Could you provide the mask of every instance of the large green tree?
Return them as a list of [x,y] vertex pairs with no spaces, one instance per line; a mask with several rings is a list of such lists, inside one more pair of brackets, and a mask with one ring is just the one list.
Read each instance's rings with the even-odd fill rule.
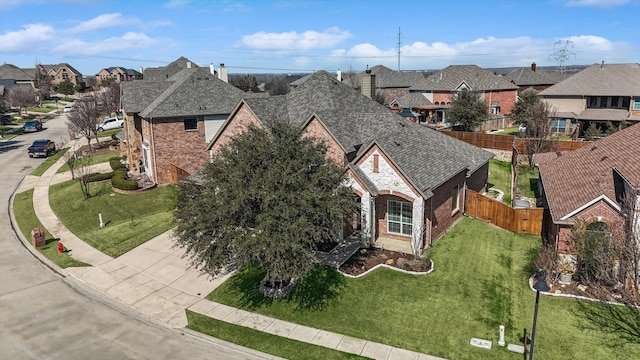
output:
[[344,216],[355,209],[351,190],[344,186],[345,171],[333,162],[325,159],[326,147],[311,138],[303,136],[300,127],[276,121],[267,129],[251,127],[245,132],[236,136],[214,156],[213,160],[204,167],[198,181],[186,181],[182,184],[175,216],[179,223],[176,233],[178,245],[185,249],[193,265],[204,273],[215,275],[246,264],[251,264],[266,271],[266,280],[273,288],[292,279],[300,279],[318,264],[314,253],[319,246],[340,236],[344,221]]
[[471,132],[487,118],[488,110],[487,106],[481,97],[480,92],[466,89],[459,91],[451,103],[451,107],[449,113],[453,123],[458,125],[462,130]]

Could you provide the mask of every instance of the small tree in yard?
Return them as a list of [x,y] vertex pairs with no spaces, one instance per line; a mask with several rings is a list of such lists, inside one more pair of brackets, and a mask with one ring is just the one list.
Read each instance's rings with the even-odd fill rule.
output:
[[74,94],[76,91],[72,82],[68,80],[65,80],[61,82],[56,86],[57,93],[58,92],[66,96]]
[[31,106],[35,106],[37,104],[36,99],[36,93],[32,86],[26,85],[19,85],[13,87],[8,94],[8,99],[12,106],[18,107],[20,112],[27,112],[27,108]]
[[463,131],[471,132],[487,118],[488,109],[486,104],[481,98],[479,92],[466,89],[464,89],[458,93],[451,103],[451,107],[449,113],[453,122],[461,127]]
[[120,108],[120,83],[112,82],[107,85],[109,86],[103,88],[97,93],[97,97],[98,107],[101,112],[106,113],[109,117],[113,113],[117,113]]
[[265,281],[274,289],[288,284],[290,280],[300,279],[316,266],[315,252],[320,245],[336,236],[336,230],[342,228],[344,216],[355,209],[350,189],[344,186],[345,170],[325,158],[326,148],[309,137],[303,137],[301,129],[289,124],[277,122],[265,129],[251,127],[245,132],[236,136],[204,167],[200,183],[185,181],[181,187],[178,204],[174,216],[179,222],[177,232],[179,246],[185,249],[193,265],[203,272],[214,276],[235,267],[251,264],[266,271]]
[[530,167],[534,166],[533,160],[535,154],[545,152],[552,151],[551,135],[552,135],[551,119],[557,114],[548,103],[542,101],[535,90],[530,89],[522,92],[514,107],[513,114],[514,123],[526,127],[525,135],[526,139],[526,147]]
[[95,135],[96,141],[99,145],[99,141],[96,128],[100,121],[101,113],[98,107],[97,101],[94,96],[89,98],[78,100],[74,103],[74,110],[68,114],[68,120],[67,124],[70,130],[83,136],[87,139],[90,151],[92,150],[91,139],[92,134]]

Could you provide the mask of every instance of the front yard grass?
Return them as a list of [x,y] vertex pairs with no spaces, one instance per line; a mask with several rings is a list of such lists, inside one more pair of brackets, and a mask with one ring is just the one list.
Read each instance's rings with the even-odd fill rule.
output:
[[14,195],[13,209],[15,217],[21,232],[28,241],[31,241],[31,231],[36,228],[43,228],[45,231],[46,245],[36,249],[45,255],[45,256],[61,268],[85,266],[91,266],[87,264],[76,260],[66,253],[60,254],[57,248],[59,240],[53,237],[46,228],[44,228],[35,213],[33,206],[33,194],[34,190],[32,189]]
[[[108,162],[110,158],[114,157],[119,156],[119,151],[116,150],[107,154],[93,155],[84,156],[78,158],[78,162],[77,166],[82,166],[100,164],[98,163]],[[69,165],[65,162],[57,171],[57,173],[65,172],[70,170]]]
[[[173,185],[165,186],[135,194],[126,195],[114,192],[109,184],[96,184],[90,185],[91,198],[85,200],[81,192],[80,186],[77,180],[71,180],[66,182],[50,186],[49,193],[51,206],[56,215],[67,228],[90,245],[110,256],[117,257],[128,251],[174,227],[173,213],[177,200],[177,190]],[[99,225],[99,215],[100,213],[106,226],[101,229]]]
[[[497,345],[499,324],[506,325],[506,343],[521,344],[524,328],[530,333],[535,295],[527,285],[529,276],[533,273],[534,260],[541,247],[540,237],[515,234],[472,219],[464,218],[428,251],[435,264],[435,271],[429,275],[414,276],[387,269],[379,269],[360,279],[341,278],[335,269],[321,268],[304,280],[316,285],[307,287],[301,281],[287,298],[277,301],[266,300],[258,292],[258,284],[265,273],[259,270],[248,268],[241,270],[209,295],[207,299],[292,322],[450,359],[514,359],[523,357]],[[603,307],[599,303],[541,295],[536,334],[536,356],[542,359],[640,359],[640,342],[636,341],[621,341],[621,337],[588,314]],[[471,337],[492,340],[494,345],[491,351],[469,346]],[[615,322],[603,316],[600,320]]]
[[227,341],[273,355],[293,360],[311,360],[316,359],[320,360],[331,359],[368,359],[357,355],[339,351],[316,345],[309,344],[275,335],[210,318],[187,310],[188,327],[193,330]]
[[489,165],[488,187],[493,187],[500,190],[504,192],[504,196],[501,202],[511,205],[511,162],[502,161],[491,159]]
[[29,174],[35,176],[40,176],[54,164],[68,151],[68,148],[64,148],[62,149],[58,149],[55,154],[50,156],[46,159],[37,167]]

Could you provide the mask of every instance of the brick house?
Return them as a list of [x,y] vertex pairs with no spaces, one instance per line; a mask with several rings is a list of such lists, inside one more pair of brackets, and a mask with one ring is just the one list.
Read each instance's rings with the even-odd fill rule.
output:
[[106,81],[111,80],[117,83],[120,83],[124,81],[141,80],[143,77],[141,72],[131,69],[120,67],[110,67],[101,69],[96,75],[96,79],[102,81]]
[[37,64],[35,71],[39,71],[50,76],[51,80],[51,85],[55,86],[61,82],[68,80],[75,86],[77,85],[80,89],[84,89],[85,85],[84,79],[82,74],[77,70],[70,65],[66,63],[59,63],[61,64],[51,65]]
[[620,127],[624,124],[640,122],[640,64],[636,63],[626,64],[602,64],[593,65],[550,87],[540,92],[539,96],[556,111],[556,115],[552,121],[552,127],[555,133],[572,133],[578,129],[578,136],[583,137],[586,129],[592,125],[601,130],[603,133],[607,131],[609,126]]
[[201,168],[207,161],[209,157],[207,145],[234,107],[242,97],[263,95],[245,93],[222,80],[207,67],[199,67],[181,58],[172,64],[170,69],[157,69],[156,73],[161,75],[155,80],[130,81],[121,83],[121,101],[125,123],[123,131],[124,143],[122,156],[126,156],[129,170],[134,175],[146,175],[153,183],[164,184],[177,181],[176,172],[184,176],[192,173]]
[[576,219],[582,219],[588,224],[601,229],[605,228],[614,231],[622,225],[623,220],[621,212],[622,201],[627,190],[636,188],[640,183],[640,161],[638,161],[638,149],[640,149],[640,125],[634,125],[571,152],[536,154],[535,160],[539,169],[539,185],[544,211],[542,234],[546,242],[552,245],[562,254],[572,254],[574,249],[569,236]]
[[250,125],[262,127],[273,121],[285,121],[300,125],[306,134],[324,142],[327,147],[327,157],[347,170],[349,184],[361,211],[345,229],[345,236],[353,232],[382,246],[408,252],[420,252],[439,238],[463,213],[465,188],[481,192],[487,182],[488,164],[493,155],[484,150],[449,137],[429,128],[409,121],[337,80],[334,75],[322,71],[312,75],[286,95],[263,98],[242,99],[236,106],[209,145],[213,157],[234,136],[242,132]]

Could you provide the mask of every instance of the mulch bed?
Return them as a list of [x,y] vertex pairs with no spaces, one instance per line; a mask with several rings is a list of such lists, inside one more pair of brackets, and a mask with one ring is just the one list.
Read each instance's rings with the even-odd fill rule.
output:
[[339,270],[347,274],[355,276],[360,275],[380,264],[384,264],[395,267],[402,270],[417,272],[428,272],[431,268],[431,261],[426,257],[415,260],[413,255],[379,248],[368,248],[366,249],[361,249],[349,259],[344,264],[340,266]]
[[118,151],[109,148],[109,141],[101,142],[99,146],[94,140],[91,146],[91,152],[89,146],[90,145],[84,145],[78,149],[77,154],[85,154],[93,156],[106,154],[110,153],[114,153],[114,157],[118,155]]

